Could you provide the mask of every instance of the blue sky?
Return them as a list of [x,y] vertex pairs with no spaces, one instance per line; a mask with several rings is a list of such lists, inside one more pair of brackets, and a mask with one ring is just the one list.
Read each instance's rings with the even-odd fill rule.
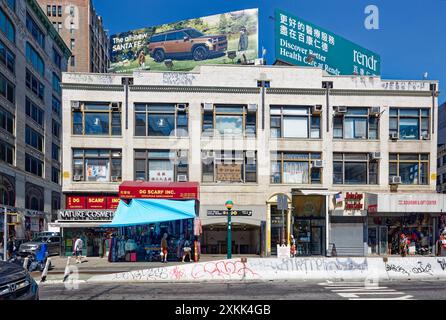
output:
[[[422,79],[424,71],[429,73],[428,79],[440,80],[440,103],[446,101],[446,0],[335,0],[226,0],[173,0],[165,1],[143,0],[93,0],[97,11],[103,17],[105,25],[110,34],[186,19],[248,8],[259,8],[260,47],[264,46],[267,50],[267,60],[270,64],[275,60],[274,49],[274,23],[268,16],[274,16],[274,8],[281,8],[306,20],[329,30],[381,55],[381,70],[382,78],[391,79]],[[364,27],[365,7],[372,4],[379,8],[380,20],[380,30],[368,30]]]

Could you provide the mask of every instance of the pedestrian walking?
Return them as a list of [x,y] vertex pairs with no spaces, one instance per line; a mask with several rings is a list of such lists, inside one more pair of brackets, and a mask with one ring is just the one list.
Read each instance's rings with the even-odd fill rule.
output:
[[400,253],[402,257],[405,257],[407,253],[408,249],[408,239],[404,233],[401,233],[400,238]]
[[191,256],[191,248],[189,240],[185,240],[183,247],[183,252],[182,261],[184,264],[186,256],[190,257],[189,258],[189,262],[191,262],[192,261]]
[[8,240],[7,246],[8,258],[11,259],[13,257],[16,250],[15,236],[10,236],[9,241]]
[[77,237],[75,238],[74,247],[74,251],[73,253],[76,257],[76,263],[81,263],[82,261],[82,260],[83,240],[79,237]]
[[163,237],[161,241],[161,262],[166,263],[167,263],[168,248],[167,235],[168,237],[167,233],[164,233]]

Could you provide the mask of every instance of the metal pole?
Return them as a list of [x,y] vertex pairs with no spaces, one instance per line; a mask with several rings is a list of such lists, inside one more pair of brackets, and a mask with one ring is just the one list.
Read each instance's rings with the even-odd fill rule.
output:
[[282,215],[282,232],[281,237],[282,237],[281,241],[281,245],[285,243],[285,224],[284,211],[283,206],[281,211]]
[[232,210],[228,209],[228,217],[227,236],[227,259],[231,259],[232,257],[232,239],[231,220],[231,211]]
[[4,210],[4,238],[3,251],[3,255],[4,261],[7,261],[7,209],[5,205]]

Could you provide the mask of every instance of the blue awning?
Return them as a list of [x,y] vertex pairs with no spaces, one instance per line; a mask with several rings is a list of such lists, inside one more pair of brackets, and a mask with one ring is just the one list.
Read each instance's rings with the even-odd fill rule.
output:
[[134,199],[128,204],[121,200],[115,213],[111,223],[103,226],[104,227],[122,227],[139,225],[153,223],[187,219],[191,219],[196,217],[195,210],[195,200],[189,200],[181,201],[162,199]]

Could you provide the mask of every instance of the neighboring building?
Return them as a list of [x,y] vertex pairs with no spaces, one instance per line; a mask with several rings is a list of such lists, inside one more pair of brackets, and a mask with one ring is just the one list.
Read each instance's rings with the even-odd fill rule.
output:
[[92,0],[38,0],[40,5],[73,54],[69,60],[68,71],[73,72],[107,73],[110,63],[109,54],[109,41],[107,33],[104,28],[102,17],[98,16],[93,6]]
[[[60,208],[61,196],[61,156],[62,140],[61,91],[60,83],[63,71],[67,70],[67,61],[71,53],[35,0],[17,1],[9,0],[0,3],[0,85],[0,204],[8,206],[9,212],[19,213],[18,225],[9,227],[10,234],[15,234],[18,239],[29,237],[35,232],[44,231],[53,214]],[[11,222],[17,221],[11,216]],[[0,231],[3,234],[3,225]]]
[[[114,210],[115,206],[106,204],[109,199],[118,199],[118,188],[123,181],[175,182],[169,194],[179,192],[182,181],[199,182],[199,214],[203,227],[201,247],[203,253],[226,253],[226,216],[215,216],[216,211],[225,209],[225,200],[233,199],[235,210],[245,210],[248,216],[233,216],[233,253],[250,254],[274,254],[281,235],[281,212],[277,208],[277,194],[287,194],[290,210],[285,211],[287,240],[292,233],[298,241],[298,254],[303,255],[330,255],[334,243],[338,255],[398,254],[398,238],[401,231],[411,234],[417,252],[423,247],[433,250],[434,242],[438,237],[438,223],[444,208],[444,196],[436,193],[436,166],[437,140],[436,136],[437,98],[438,83],[434,81],[405,81],[383,80],[379,77],[331,76],[316,68],[273,66],[221,66],[205,65],[186,73],[137,71],[130,75],[100,75],[65,73],[63,77],[64,158],[63,191],[68,212],[77,209],[84,214]],[[60,226],[70,228],[88,228],[85,222],[78,224],[60,219]],[[152,191],[144,194],[161,195],[160,187],[154,186]],[[96,224],[91,224],[88,233],[92,233]]]
[[439,145],[438,145],[437,166],[437,191],[441,193],[446,193],[446,144],[441,144]]
[[446,102],[439,106],[438,117],[438,145],[441,145],[446,144]]

